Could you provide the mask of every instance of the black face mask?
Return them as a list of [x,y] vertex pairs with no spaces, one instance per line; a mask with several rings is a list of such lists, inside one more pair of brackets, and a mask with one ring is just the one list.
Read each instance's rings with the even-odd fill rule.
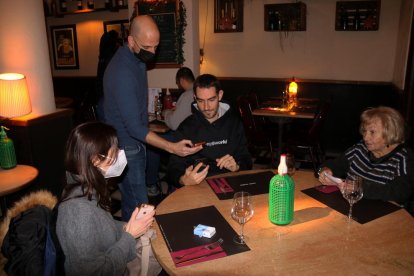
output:
[[152,54],[154,53],[148,51],[141,48],[139,52],[140,53],[134,53],[135,57],[136,57],[140,60],[145,63],[149,63],[150,62],[155,58],[155,54]]

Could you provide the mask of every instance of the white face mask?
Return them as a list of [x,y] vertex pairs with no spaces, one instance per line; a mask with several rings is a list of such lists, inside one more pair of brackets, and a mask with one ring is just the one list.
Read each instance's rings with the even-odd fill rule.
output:
[[127,161],[126,156],[124,150],[119,150],[118,152],[118,156],[115,162],[112,164],[110,166],[103,174],[104,178],[111,178],[120,176],[125,168],[127,164]]

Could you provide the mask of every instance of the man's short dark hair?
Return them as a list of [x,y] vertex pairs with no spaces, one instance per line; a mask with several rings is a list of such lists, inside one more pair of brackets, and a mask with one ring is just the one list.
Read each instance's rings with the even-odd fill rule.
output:
[[214,75],[208,74],[202,74],[204,75],[200,75],[195,81],[193,85],[193,89],[194,93],[196,93],[196,89],[199,88],[206,88],[215,87],[217,94],[221,89],[222,91],[221,85],[218,79]]
[[180,79],[184,79],[193,82],[195,81],[195,78],[193,72],[187,67],[183,67],[179,69],[176,74],[176,83],[178,84]]

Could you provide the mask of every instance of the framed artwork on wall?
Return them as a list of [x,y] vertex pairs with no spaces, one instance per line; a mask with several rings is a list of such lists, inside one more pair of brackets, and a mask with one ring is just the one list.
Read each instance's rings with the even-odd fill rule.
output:
[[[136,3],[136,14],[144,15],[144,14],[152,16],[158,26],[160,33],[160,41],[153,66],[156,68],[178,68],[185,62],[183,47],[185,41],[184,36],[185,29],[187,25],[186,20],[186,9],[182,0],[167,0],[161,1],[139,0]],[[149,66],[151,69],[152,65]]]
[[244,4],[243,0],[215,0],[214,5],[214,33],[240,32],[244,31],[243,30],[243,12]]
[[63,25],[61,26],[51,26],[51,39],[53,47],[54,63],[55,69],[79,69],[79,65],[78,52],[76,30],[76,25]]
[[107,21],[103,22],[104,28],[104,32],[106,33],[112,31],[116,31],[118,34],[119,39],[120,39],[124,42],[126,42],[129,34],[129,21],[127,20],[118,20],[114,21]]

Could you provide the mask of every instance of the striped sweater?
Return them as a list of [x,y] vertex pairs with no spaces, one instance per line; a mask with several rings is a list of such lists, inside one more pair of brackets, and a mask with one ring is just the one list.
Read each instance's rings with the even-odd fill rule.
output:
[[414,156],[413,151],[401,144],[391,152],[383,157],[377,158],[367,149],[363,141],[361,141],[347,150],[342,155],[335,159],[329,160],[324,163],[322,167],[326,167],[330,168],[335,176],[345,178],[349,174],[353,174],[360,175],[363,179],[364,198],[377,199],[391,201],[395,201],[404,204],[414,199]]

